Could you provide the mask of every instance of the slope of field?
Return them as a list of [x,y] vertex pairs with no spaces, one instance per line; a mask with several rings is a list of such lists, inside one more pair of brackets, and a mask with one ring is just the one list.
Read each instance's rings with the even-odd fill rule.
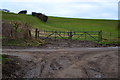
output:
[[30,15],[18,14],[8,13],[4,13],[2,14],[3,16],[3,20],[14,21],[26,22],[31,24],[32,25],[34,26],[32,27],[37,27],[44,30],[59,30],[60,32],[60,30],[64,31],[62,30],[68,31],[66,30],[79,31],[91,31],[102,30],[108,32],[116,32],[117,30],[117,20],[107,20],[91,19],[84,19],[70,18],[54,17],[49,16],[48,21],[47,23],[43,23],[38,19]]
[[90,19],[83,19],[69,18],[65,18],[53,17],[49,17],[48,24],[51,26],[56,28],[57,26],[58,29],[62,29],[63,31],[63,29],[67,30],[80,31],[94,31],[101,30],[109,32],[113,31],[111,32],[115,32],[116,27],[117,25],[117,21],[115,20],[104,20]]
[[42,22],[37,18],[30,15],[18,14],[8,13],[4,13],[3,11],[2,17],[3,15],[3,20],[12,21],[16,21],[25,22],[31,24],[33,28],[39,28],[41,30],[50,30],[65,31],[97,31],[102,30],[103,32],[103,37],[107,38],[112,37],[114,38],[112,39],[116,39],[118,37],[117,22],[119,21],[115,20],[110,20],[94,19],[85,19],[69,18],[55,17],[49,16],[47,23],[44,23]]

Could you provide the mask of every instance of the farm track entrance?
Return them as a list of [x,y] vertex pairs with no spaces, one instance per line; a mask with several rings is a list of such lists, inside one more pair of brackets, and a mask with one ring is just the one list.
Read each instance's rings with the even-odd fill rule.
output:
[[96,42],[102,41],[102,31],[75,31],[77,32],[73,31],[49,31],[43,30],[45,31],[41,31],[37,29],[36,28],[35,32],[34,36],[35,34],[35,38],[48,39],[48,38],[55,39],[64,39],[79,40],[94,41],[98,41]]

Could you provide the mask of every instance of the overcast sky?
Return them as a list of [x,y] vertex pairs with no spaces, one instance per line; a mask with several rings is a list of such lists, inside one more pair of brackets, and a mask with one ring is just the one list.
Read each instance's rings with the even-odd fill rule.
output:
[[29,15],[30,14],[32,13],[30,12],[39,12],[45,14],[49,16],[68,17],[73,18],[80,18],[97,19],[118,19],[118,4],[119,0],[1,0],[0,3],[1,4],[0,7],[2,9],[7,9],[11,11],[12,12],[18,13],[21,10],[27,10]]

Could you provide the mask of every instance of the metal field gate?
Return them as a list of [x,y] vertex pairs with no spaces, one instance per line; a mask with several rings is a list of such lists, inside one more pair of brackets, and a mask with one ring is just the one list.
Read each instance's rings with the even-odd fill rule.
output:
[[45,31],[47,30],[41,31],[36,29],[35,32],[35,37],[38,38],[49,39],[47,38],[58,39],[65,39],[80,40],[95,41],[99,42],[100,41],[102,40],[102,31],[75,31],[77,32],[73,31]]

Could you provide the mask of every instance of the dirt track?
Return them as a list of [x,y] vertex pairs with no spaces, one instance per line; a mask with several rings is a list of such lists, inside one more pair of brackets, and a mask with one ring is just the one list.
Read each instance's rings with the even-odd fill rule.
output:
[[[75,40],[63,39],[55,39],[57,40],[53,39],[47,39],[46,41],[47,43],[46,44],[35,47],[34,46],[33,48],[44,49],[53,49],[68,48],[76,48],[91,47],[91,48],[94,47],[113,47],[120,46],[120,44],[98,44],[94,42],[88,41]],[[30,46],[25,47],[15,46],[2,46],[3,50],[4,48],[7,49],[26,49],[31,48],[33,47]]]
[[[18,66],[22,67],[11,75],[13,76],[9,76],[10,77],[16,78],[117,78],[118,76],[118,48],[116,47],[114,48],[73,48],[55,49],[33,49],[35,48],[27,49],[3,49],[3,54],[6,54],[14,56],[18,56]],[[6,77],[8,77],[8,76],[3,76],[3,78]],[[3,73],[4,75],[4,72]]]

